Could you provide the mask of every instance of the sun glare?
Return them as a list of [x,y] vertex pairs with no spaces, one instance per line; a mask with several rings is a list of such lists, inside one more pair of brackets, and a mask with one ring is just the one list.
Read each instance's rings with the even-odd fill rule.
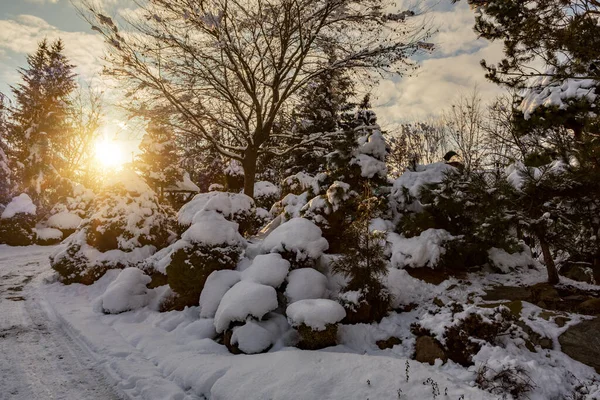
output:
[[109,168],[117,168],[121,166],[124,162],[123,152],[121,146],[118,142],[113,140],[102,139],[95,143],[95,156],[98,162],[103,166]]

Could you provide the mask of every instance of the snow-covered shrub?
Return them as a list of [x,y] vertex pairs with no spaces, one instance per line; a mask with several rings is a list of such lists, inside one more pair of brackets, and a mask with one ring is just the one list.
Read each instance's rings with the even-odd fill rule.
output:
[[221,300],[227,291],[241,280],[241,275],[239,271],[233,270],[215,270],[207,278],[199,299],[200,313],[200,318],[214,318],[216,312]]
[[298,330],[301,339],[297,346],[303,349],[314,350],[336,345],[337,343],[337,323],[344,319],[346,313],[343,307],[338,303],[334,301],[326,299],[304,299],[291,304],[286,308],[286,313],[289,323]]
[[18,196],[13,198],[6,206],[0,216],[0,243],[16,246],[25,246],[30,245],[34,242],[35,238],[36,213],[37,209],[31,199],[27,194],[23,193]]
[[327,293],[327,277],[318,271],[312,268],[300,268],[290,272],[287,278],[287,284],[285,293],[288,303],[292,303],[306,299],[316,299],[325,297]]
[[51,265],[60,274],[62,282],[91,284],[109,269],[130,267],[139,263],[167,244],[171,236],[174,217],[172,210],[159,204],[158,197],[136,173],[126,170],[112,177],[107,183],[102,193],[95,197],[90,209],[90,216],[81,222],[76,233],[70,236],[51,257]]
[[300,195],[303,193],[307,192],[310,198],[320,193],[320,188],[322,181],[326,178],[326,174],[319,174],[315,176],[302,172],[296,174],[285,178],[281,183],[281,193],[285,195],[289,194]]
[[184,229],[193,224],[195,216],[202,211],[214,211],[220,214],[227,220],[237,223],[239,228],[240,233],[245,233],[255,229],[256,221],[256,208],[253,199],[245,194],[221,192],[213,191],[214,192],[202,193],[197,195],[180,209],[177,216],[179,225]]
[[266,181],[260,181],[255,183],[254,190],[254,200],[257,206],[266,209],[270,209],[275,202],[279,200],[281,192],[280,188],[274,184],[270,182]]
[[242,325],[234,326],[230,331],[226,331],[224,335],[224,342],[231,352],[235,354],[239,353],[250,354],[262,353],[268,350],[285,331],[289,330],[289,325],[285,317],[280,314],[274,313],[269,313],[261,320],[249,319]]
[[100,299],[101,308],[104,313],[111,314],[116,314],[137,309],[146,306],[150,300],[149,294],[147,286],[153,280],[139,269],[134,267],[129,267],[120,272],[116,279],[110,284]]
[[50,228],[58,229],[63,232],[63,237],[66,238],[76,230],[81,222],[89,216],[90,208],[95,197],[94,192],[80,184],[75,184],[71,182],[67,182],[70,186],[70,193],[58,203],[54,205],[50,211],[49,216],[43,224]]
[[320,228],[312,222],[304,218],[292,218],[292,219],[280,225],[267,236],[261,245],[263,253],[278,253],[291,263],[292,268],[311,267],[315,265],[316,261],[328,248],[328,243],[326,239],[322,237],[322,233]]
[[35,229],[35,243],[43,246],[50,245],[54,245],[61,242],[63,238],[63,231],[53,228],[49,228],[39,227]]
[[271,311],[275,310],[278,306],[277,295],[273,287],[249,281],[240,281],[227,291],[221,300],[215,315],[214,322],[216,330],[219,334],[230,328],[231,324],[237,322],[244,322],[251,317],[259,320]]
[[226,184],[229,191],[234,192],[238,192],[242,190],[244,186],[244,171],[242,166],[239,162],[235,160],[231,160],[224,170]]
[[192,224],[182,235],[180,239],[159,255],[163,257],[157,262],[161,271],[166,272],[168,284],[179,297],[178,307],[198,305],[199,299],[208,276],[214,271],[228,269],[234,269],[245,246],[245,241],[238,231],[238,224],[227,220],[219,212],[211,210],[203,210],[194,215]]
[[282,285],[288,275],[290,267],[290,262],[282,258],[280,254],[274,253],[273,254],[261,255],[256,256],[250,266],[241,273],[243,280],[258,283],[276,288],[276,289]]

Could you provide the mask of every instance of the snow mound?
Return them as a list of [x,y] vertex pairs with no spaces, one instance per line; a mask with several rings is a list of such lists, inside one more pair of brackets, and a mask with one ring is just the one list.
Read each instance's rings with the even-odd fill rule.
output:
[[111,284],[110,284],[101,298],[101,305],[103,312],[111,314],[116,314],[140,308],[145,306],[150,302],[149,292],[146,286],[152,279],[137,268],[131,267],[123,270]]
[[55,240],[61,240],[63,236],[63,234],[60,230],[52,228],[36,228],[35,230],[37,239],[40,240],[44,241]]
[[263,242],[261,247],[265,253],[290,252],[295,253],[297,262],[308,258],[315,259],[319,258],[329,247],[327,240],[322,237],[322,231],[317,225],[305,218],[294,218],[284,223],[271,232]]
[[442,229],[429,229],[424,231],[418,236],[407,238],[401,235],[392,232],[388,234],[388,240],[392,245],[392,250],[391,265],[397,268],[412,267],[429,267],[434,268],[438,262],[440,258],[445,252],[444,243],[449,240],[453,239],[453,236],[448,232]]
[[223,297],[216,312],[214,321],[215,327],[218,333],[225,331],[231,323],[236,321],[243,322],[249,317],[260,319],[269,312],[277,308],[278,304],[276,291],[272,287],[248,281],[241,281],[233,286]]
[[250,267],[243,271],[241,275],[243,280],[249,281],[277,288],[284,282],[290,268],[290,263],[278,254],[272,253],[273,254],[259,255],[255,257]]
[[198,243],[216,246],[220,246],[224,245],[229,246],[239,245],[245,241],[238,231],[238,224],[227,220],[223,215],[215,211],[202,210],[194,216],[193,224],[182,234],[182,240],[192,243]]
[[254,321],[248,321],[242,326],[234,328],[231,339],[231,343],[238,346],[241,351],[247,354],[253,354],[260,353],[268,349],[273,343],[273,338],[271,332],[264,328]]
[[314,269],[310,268],[302,268],[291,271],[287,279],[288,283],[285,294],[290,304],[305,299],[316,299],[325,297],[327,293],[327,277]]
[[6,206],[0,217],[0,219],[6,219],[13,218],[17,214],[23,214],[36,215],[36,207],[33,203],[30,197],[27,194],[23,193],[18,196],[13,198]]
[[240,273],[234,270],[220,270],[216,271],[213,271],[208,277],[201,293],[199,302],[200,308],[200,318],[213,318],[223,297],[227,291],[241,280]]
[[66,230],[77,229],[82,220],[80,216],[74,213],[67,211],[63,211],[53,215],[48,219],[47,224],[50,228],[62,229]]
[[195,222],[194,217],[201,211],[214,211],[221,214],[228,220],[233,220],[236,216],[250,214],[254,212],[254,201],[248,196],[241,194],[212,191],[212,192],[197,194],[191,201],[187,203],[179,210],[177,218],[180,225],[184,226],[188,226]]
[[292,326],[297,326],[304,324],[310,327],[314,330],[321,331],[326,329],[326,325],[330,324],[334,324],[342,320],[346,315],[345,309],[336,301],[325,299],[304,299],[296,302],[288,306],[286,312],[289,321]]

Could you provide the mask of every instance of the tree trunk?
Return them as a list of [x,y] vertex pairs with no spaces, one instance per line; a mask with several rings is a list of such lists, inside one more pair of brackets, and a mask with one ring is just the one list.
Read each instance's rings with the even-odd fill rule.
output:
[[258,153],[257,149],[249,147],[244,154],[244,159],[242,164],[244,171],[244,194],[254,198],[254,188],[256,171],[257,167]]
[[539,239],[541,249],[543,254],[544,262],[546,266],[548,274],[548,282],[553,285],[559,283],[559,276],[553,259],[550,250],[549,245],[544,238],[538,235],[538,241]]

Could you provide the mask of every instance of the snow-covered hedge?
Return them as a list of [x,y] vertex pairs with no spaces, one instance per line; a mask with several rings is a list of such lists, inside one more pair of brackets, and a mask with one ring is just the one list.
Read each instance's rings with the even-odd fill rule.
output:
[[27,194],[23,193],[18,196],[13,198],[6,206],[0,215],[0,243],[16,246],[24,246],[32,244],[36,237],[35,231],[36,219],[36,212],[37,210],[35,205]]
[[81,222],[76,233],[66,240],[51,258],[52,267],[59,273],[64,283],[78,283],[90,284],[111,268],[125,268],[139,263],[167,244],[173,233],[174,214],[172,210],[159,204],[157,196],[143,180],[133,171],[125,170],[110,178],[103,192],[94,198],[90,211],[90,216]]
[[109,286],[100,299],[100,305],[103,312],[109,314],[116,314],[140,308],[146,306],[150,301],[149,291],[146,286],[151,282],[151,278],[138,268],[131,267],[123,270]]
[[282,224],[270,233],[261,244],[262,251],[265,253],[279,253],[292,264],[292,268],[307,267],[315,266],[316,261],[329,247],[327,240],[322,237],[322,232],[320,228],[312,222],[304,218],[294,218]]

